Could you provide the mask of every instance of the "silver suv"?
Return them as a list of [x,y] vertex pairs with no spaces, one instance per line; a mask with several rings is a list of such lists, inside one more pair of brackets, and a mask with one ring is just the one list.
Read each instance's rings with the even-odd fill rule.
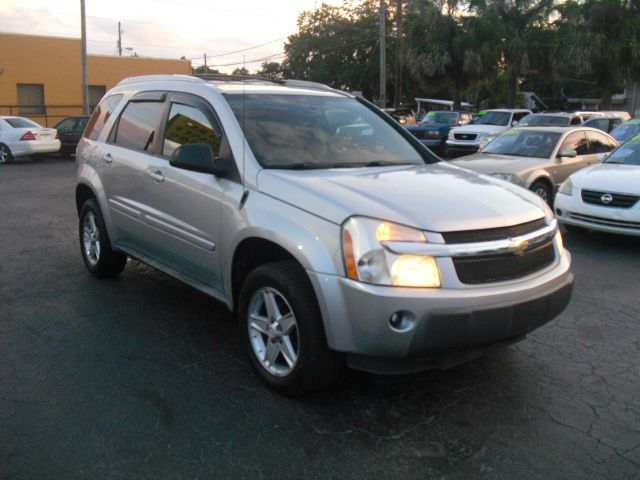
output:
[[346,361],[351,368],[390,374],[453,365],[482,353],[487,347],[511,343],[560,314],[569,301],[573,281],[569,254],[563,247],[555,218],[544,202],[530,191],[443,163],[394,120],[362,98],[310,82],[255,80],[231,81],[178,76],[149,76],[126,79],[108,93],[92,116],[77,151],[77,205],[82,256],[89,271],[98,278],[119,275],[131,255],[224,302],[239,318],[251,364],[268,386],[286,394],[299,394],[328,384]]

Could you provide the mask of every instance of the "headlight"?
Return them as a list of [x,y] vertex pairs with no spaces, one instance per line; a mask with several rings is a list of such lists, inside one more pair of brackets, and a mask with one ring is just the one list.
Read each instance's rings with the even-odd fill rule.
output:
[[343,254],[347,276],[355,280],[378,285],[389,285],[405,287],[440,287],[441,283],[439,270],[435,258],[430,256],[416,255],[401,255],[392,253],[385,248],[385,242],[427,242],[426,237],[420,230],[376,219],[361,217],[352,217],[343,225],[342,238]]
[[558,192],[565,195],[571,196],[573,187],[571,180],[569,176],[560,186]]
[[450,130],[448,134],[448,139],[452,139],[456,138],[454,136],[454,131],[452,130]]
[[495,135],[483,134],[484,135],[480,135],[477,137],[479,140],[479,148],[481,149],[483,148],[495,138]]
[[490,176],[513,183],[517,185],[522,185],[522,180],[518,176],[514,174],[502,173],[491,173]]
[[437,131],[429,131],[427,132],[428,136],[433,137],[439,137],[439,132]]

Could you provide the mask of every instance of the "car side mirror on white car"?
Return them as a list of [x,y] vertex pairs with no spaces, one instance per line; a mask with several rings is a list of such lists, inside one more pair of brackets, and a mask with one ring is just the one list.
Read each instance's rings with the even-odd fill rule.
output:
[[576,150],[570,149],[566,149],[561,151],[560,151],[557,157],[560,158],[573,158],[577,157],[577,153]]

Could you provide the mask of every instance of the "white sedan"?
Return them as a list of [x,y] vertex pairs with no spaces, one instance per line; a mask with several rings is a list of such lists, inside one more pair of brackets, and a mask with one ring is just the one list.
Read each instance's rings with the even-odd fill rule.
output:
[[57,152],[60,148],[60,141],[57,137],[57,130],[53,128],[45,128],[38,124],[24,117],[8,116],[0,116],[0,164],[9,162],[15,157],[44,153],[52,153]]
[[612,152],[603,163],[583,169],[573,174],[560,186],[554,205],[557,218],[569,231],[588,229],[627,235],[640,236],[640,135],[637,135]]

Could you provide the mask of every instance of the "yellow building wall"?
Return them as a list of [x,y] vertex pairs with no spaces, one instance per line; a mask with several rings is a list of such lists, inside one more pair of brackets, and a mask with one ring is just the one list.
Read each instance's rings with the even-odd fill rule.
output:
[[[17,83],[44,85],[44,99],[47,115],[24,115],[43,125],[50,126],[56,123],[64,116],[82,114],[82,85],[81,44],[80,39],[0,33],[0,115],[19,115]],[[89,85],[105,86],[107,91],[125,77],[148,74],[191,74],[191,61],[153,58],[88,55],[87,61]]]

